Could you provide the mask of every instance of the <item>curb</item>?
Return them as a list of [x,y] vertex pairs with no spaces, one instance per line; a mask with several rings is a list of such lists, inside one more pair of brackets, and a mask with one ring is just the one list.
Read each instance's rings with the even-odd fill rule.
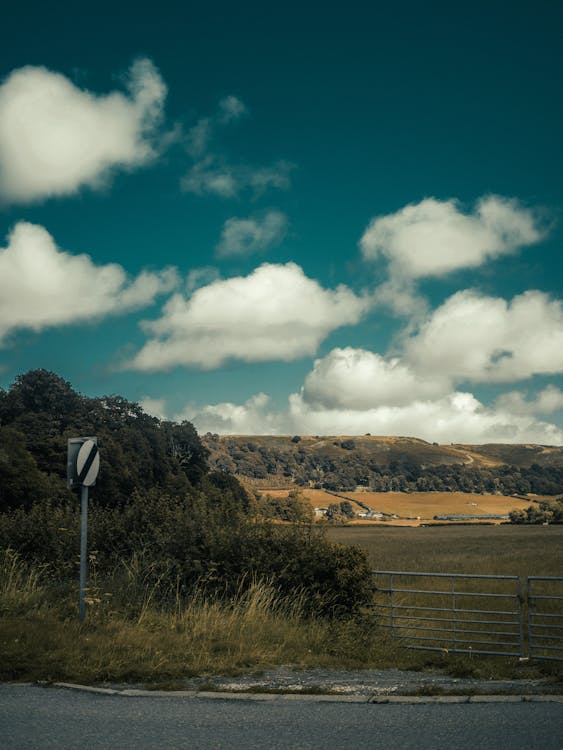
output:
[[51,685],[58,688],[103,695],[128,697],[189,698],[269,702],[282,701],[330,702],[373,704],[377,705],[400,704],[456,704],[544,702],[563,703],[563,695],[445,695],[423,696],[391,695],[387,696],[373,695],[312,694],[290,693],[257,693],[185,690],[173,691],[133,689],[118,689],[97,687],[63,682],[56,682]]

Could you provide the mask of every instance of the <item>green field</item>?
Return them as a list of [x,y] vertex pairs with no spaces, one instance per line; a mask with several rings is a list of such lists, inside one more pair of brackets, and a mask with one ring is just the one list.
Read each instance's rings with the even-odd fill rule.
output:
[[447,572],[531,576],[563,576],[563,526],[526,526],[502,525],[498,526],[478,526],[400,527],[379,526],[365,527],[349,526],[328,528],[326,533],[330,540],[346,544],[357,544],[365,550],[374,569],[425,572]]

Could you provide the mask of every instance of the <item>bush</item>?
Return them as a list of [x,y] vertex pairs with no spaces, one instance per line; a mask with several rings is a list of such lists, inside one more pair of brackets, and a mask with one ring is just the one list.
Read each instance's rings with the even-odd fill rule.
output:
[[[242,512],[242,500],[224,490],[211,499],[196,489],[181,499],[173,498],[157,490],[135,492],[130,503],[122,509],[103,507],[92,501],[89,514],[89,552],[95,555],[99,575],[108,575],[117,567],[134,562],[142,567],[146,585],[154,587],[156,596],[165,605],[178,596],[187,597],[196,586],[203,586],[208,593],[229,598],[252,580],[267,579],[285,596],[303,590],[309,613],[334,616],[354,613],[370,599],[369,570],[365,556],[360,550],[330,543],[310,524],[299,526],[282,526],[259,520]],[[21,508],[0,516],[0,547],[16,549],[26,561],[50,564],[54,575],[62,581],[72,580],[77,575],[79,548],[79,503],[66,502],[59,504],[36,504],[28,511]]]

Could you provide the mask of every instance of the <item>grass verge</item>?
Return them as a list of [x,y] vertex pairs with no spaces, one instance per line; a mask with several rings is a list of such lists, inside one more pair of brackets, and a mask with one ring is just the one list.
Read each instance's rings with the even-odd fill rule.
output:
[[482,679],[531,678],[561,674],[557,665],[519,665],[515,660],[421,653],[404,649],[376,627],[370,614],[346,620],[303,617],[303,593],[283,598],[268,581],[253,581],[228,601],[207,597],[197,589],[187,601],[177,601],[173,607],[160,605],[151,589],[144,588],[134,567],[118,569],[109,580],[93,580],[89,595],[89,613],[84,625],[76,622],[76,591],[56,580],[48,568],[31,567],[9,550],[0,554],[0,680],[41,681],[69,681],[93,684],[107,683],[178,684],[189,677],[234,676],[290,664],[293,668],[358,669],[396,668],[422,670],[441,670],[458,677],[478,677]]

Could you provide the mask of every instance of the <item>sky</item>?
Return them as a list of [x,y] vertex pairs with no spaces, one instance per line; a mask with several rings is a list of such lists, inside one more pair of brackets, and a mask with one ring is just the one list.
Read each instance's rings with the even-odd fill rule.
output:
[[563,6],[557,2],[428,2],[319,4],[288,1],[282,4],[212,2],[98,3],[82,8],[64,1],[53,6],[43,3],[14,4],[3,15],[4,36],[0,54],[0,387],[8,389],[18,375],[39,367],[58,373],[86,396],[121,394],[160,418],[192,421],[200,432],[255,434],[407,435],[442,443],[524,442],[563,445],[563,95]]

